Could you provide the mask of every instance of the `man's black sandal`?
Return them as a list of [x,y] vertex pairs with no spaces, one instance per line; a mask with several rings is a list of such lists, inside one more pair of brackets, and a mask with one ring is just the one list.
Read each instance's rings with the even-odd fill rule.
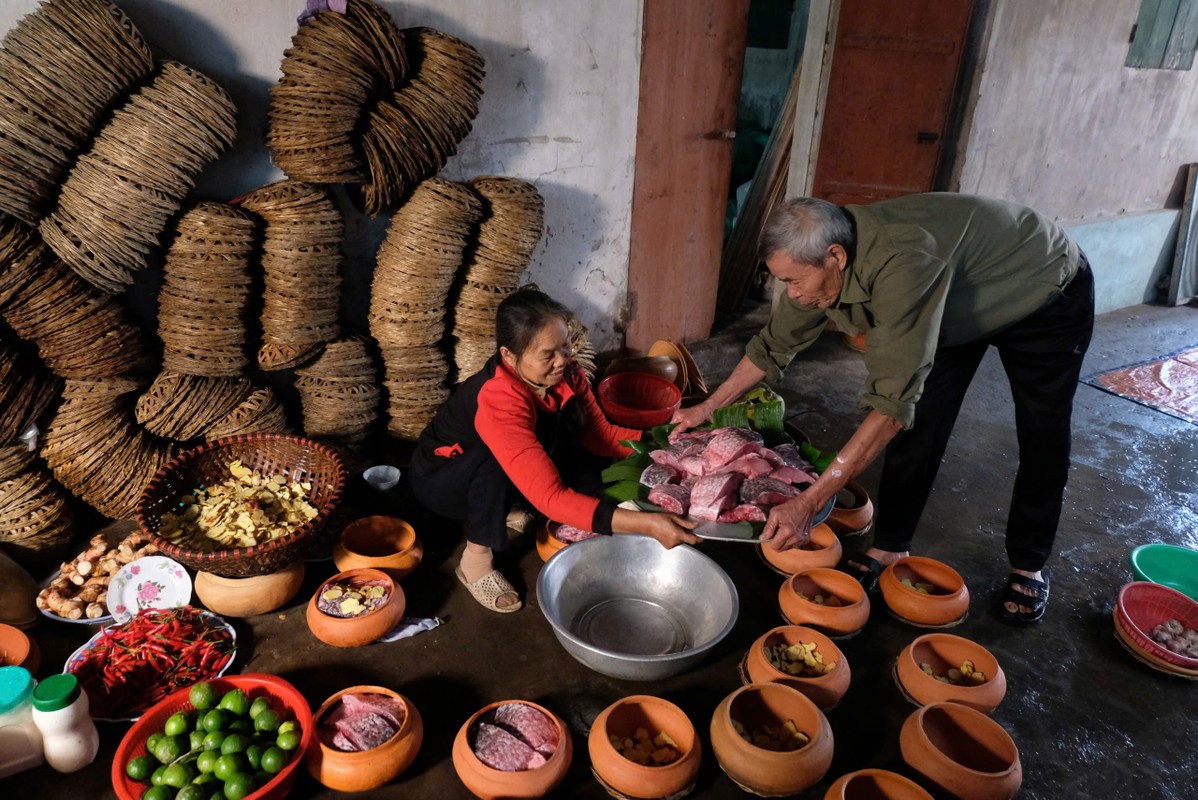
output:
[[[1049,595],[1049,584],[1047,580],[1039,581],[1017,573],[1011,573],[1004,590],[998,611],[999,617],[1003,622],[1016,625],[1026,625],[1036,623],[1044,616]],[[1019,585],[1030,590],[1031,594],[1018,591],[1014,585]],[[1012,612],[1007,606],[1008,602],[1016,606],[1016,611]]]
[[865,554],[846,556],[836,568],[850,575],[860,583],[867,594],[875,588],[882,572],[886,569],[887,565]]

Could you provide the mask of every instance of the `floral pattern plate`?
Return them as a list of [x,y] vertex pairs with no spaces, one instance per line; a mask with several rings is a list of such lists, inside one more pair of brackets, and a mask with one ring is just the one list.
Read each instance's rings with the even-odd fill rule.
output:
[[107,607],[115,623],[122,624],[144,609],[171,609],[189,604],[192,596],[192,580],[181,564],[165,556],[148,556],[131,562],[120,569],[112,578],[107,595]]

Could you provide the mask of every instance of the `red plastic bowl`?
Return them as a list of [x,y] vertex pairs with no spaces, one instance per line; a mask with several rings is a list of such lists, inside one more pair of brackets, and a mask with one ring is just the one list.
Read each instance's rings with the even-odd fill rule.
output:
[[[280,800],[288,795],[314,733],[313,716],[309,705],[301,693],[287,681],[272,675],[262,674],[244,674],[219,678],[208,681],[219,696],[235,688],[243,689],[251,701],[260,696],[266,696],[281,718],[294,717],[302,732],[300,744],[287,765],[266,784],[247,796],[244,800]],[[188,697],[189,689],[180,689],[147,710],[125,735],[117,749],[111,767],[112,784],[120,800],[138,800],[149,785],[131,781],[124,772],[129,759],[145,754],[145,744],[150,735],[161,730],[170,716],[178,711],[192,709]]]
[[1150,634],[1155,626],[1171,619],[1177,619],[1188,628],[1198,630],[1198,603],[1179,591],[1163,585],[1147,582],[1132,582],[1124,586],[1119,593],[1116,606],[1116,615],[1124,630],[1141,649],[1167,663],[1189,670],[1198,670],[1198,659],[1190,658],[1177,654],[1151,639]]
[[668,422],[681,403],[681,391],[672,382],[653,374],[637,372],[624,372],[610,375],[599,382],[598,393],[600,405],[612,421],[625,427],[645,429]]

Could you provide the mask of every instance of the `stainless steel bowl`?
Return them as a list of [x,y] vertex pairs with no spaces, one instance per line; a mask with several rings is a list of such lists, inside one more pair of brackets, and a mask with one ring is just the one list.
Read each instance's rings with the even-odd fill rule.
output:
[[553,555],[540,572],[537,583],[538,602],[560,643],[574,658],[603,675],[630,680],[653,680],[680,674],[698,664],[731,630],[737,619],[739,602],[735,584],[715,561],[686,544],[667,550],[652,538],[633,535],[597,536],[568,546]]

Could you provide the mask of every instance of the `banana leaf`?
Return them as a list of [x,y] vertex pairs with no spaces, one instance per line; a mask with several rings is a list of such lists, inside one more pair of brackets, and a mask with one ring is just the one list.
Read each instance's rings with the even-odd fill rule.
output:
[[620,480],[605,487],[603,491],[604,498],[616,503],[621,503],[631,500],[648,501],[649,488],[641,484],[636,479],[631,480]]

